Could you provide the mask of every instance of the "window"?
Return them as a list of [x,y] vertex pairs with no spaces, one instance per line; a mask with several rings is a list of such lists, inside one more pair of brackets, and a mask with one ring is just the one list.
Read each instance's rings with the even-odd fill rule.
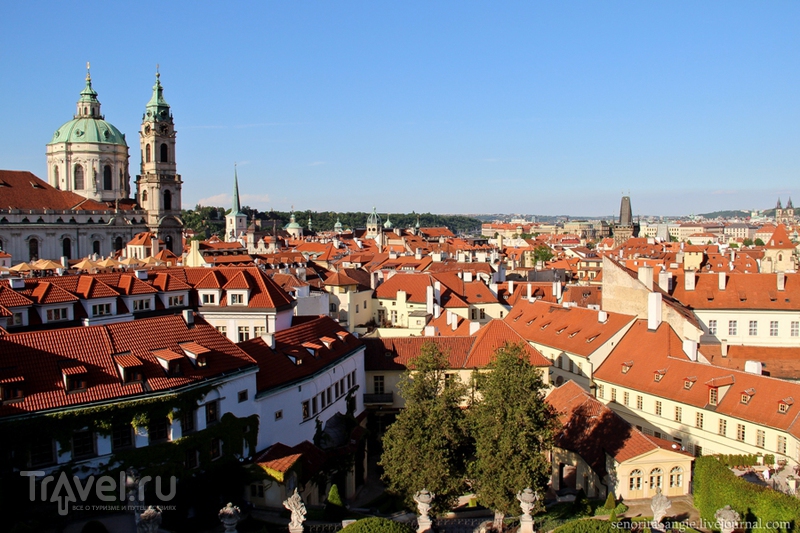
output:
[[624,393],[623,391],[623,404],[626,406],[630,405],[629,404],[630,397],[629,392],[625,391]]
[[254,326],[253,330],[254,336],[255,337],[261,337],[265,335],[266,335],[266,327],[264,326]]
[[101,245],[99,240],[94,240],[92,244],[92,249],[94,254],[101,255],[101,248],[100,250]]
[[704,416],[702,412],[697,412],[696,415],[696,419],[695,424],[697,428],[702,429],[703,427],[704,420]]
[[765,432],[762,430],[757,430],[756,435],[756,446],[762,448],[766,447],[765,446]]
[[148,144],[146,145],[145,154],[145,162],[148,163],[151,161],[151,148],[150,144]]
[[674,418],[676,422],[682,422],[682,407],[676,405],[675,409]]
[[643,475],[641,470],[637,469],[631,472],[629,476],[629,490],[633,491],[635,490],[637,491],[642,489],[642,479]]
[[2,394],[0,398],[3,402],[10,403],[21,401],[24,397],[24,391],[21,382],[13,382],[0,385],[0,390]]
[[726,420],[724,419],[720,419],[719,422],[718,431],[719,435],[724,436],[726,436],[727,424]]
[[31,261],[37,260],[39,255],[39,243],[38,239],[32,238],[29,241],[29,257]]
[[113,425],[112,429],[112,450],[117,450],[126,448],[132,446],[132,428],[130,424],[131,423],[124,422]]
[[703,456],[702,455],[703,450],[701,446],[697,445],[695,445],[694,448],[694,456],[697,457]]
[[212,460],[221,457],[221,444],[222,444],[220,439],[215,437],[211,439],[210,448],[210,455]]
[[281,420],[283,418],[283,414],[282,410],[279,410],[274,413],[274,417],[275,421]]
[[93,432],[88,430],[84,430],[82,431],[77,431],[73,433],[72,445],[73,457],[75,459],[79,459],[96,456],[95,447],[95,441]]
[[150,309],[150,299],[140,299],[133,301],[133,312],[139,311],[148,310]]
[[316,396],[312,398],[312,415],[316,415],[318,411],[318,400],[317,396]]
[[709,320],[708,325],[708,333],[712,335],[716,335],[717,333],[717,320],[713,319],[715,320]]
[[643,398],[641,395],[637,395],[636,403],[636,407],[638,410],[642,410],[643,408]]
[[68,392],[76,392],[85,391],[87,387],[86,374],[77,374],[68,376],[67,375],[66,388]]
[[244,389],[246,390],[239,391],[238,394],[238,403],[243,403],[247,401],[248,399],[248,390]]
[[736,437],[738,441],[744,442],[745,440],[745,426],[742,424],[737,424],[737,432]]
[[225,326],[216,326],[216,329],[221,335],[226,336],[227,336],[227,327]]
[[611,390],[611,400],[612,402],[616,402],[617,392],[616,388],[612,387]]
[[718,393],[717,388],[714,387],[709,389],[709,404],[715,406],[717,405],[718,401]]
[[214,294],[209,294],[207,293],[202,295],[202,303],[205,305],[212,305],[216,304],[216,295]]
[[604,399],[604,385],[600,384],[599,386],[598,384],[598,397],[602,399]]
[[55,309],[49,309],[46,314],[47,318],[47,322],[59,321],[68,319],[68,308],[57,308]]
[[778,437],[777,435],[777,452],[785,455],[786,453],[786,437],[784,436],[779,435]]
[[571,373],[575,372],[574,371],[574,364],[572,360],[570,358],[569,360],[568,367],[568,371]]
[[310,416],[310,410],[309,401],[307,400],[302,402],[302,418],[305,420],[309,418]]
[[141,366],[125,368],[123,374],[125,383],[132,383],[139,382],[143,381],[143,372]]
[[397,312],[396,310],[392,310],[390,314],[390,321],[393,325],[394,324],[397,322]]
[[481,309],[483,308],[479,309],[479,318],[480,320],[484,320],[486,317],[485,309]]
[[238,329],[238,342],[242,342],[246,341],[250,339],[250,334],[249,327],[247,326],[239,326]]
[[690,379],[686,379],[684,382],[684,387],[686,390],[690,390],[692,387],[694,383],[694,381]]
[[213,401],[206,404],[205,407],[206,424],[209,425],[213,424],[217,422],[219,418],[218,405],[217,401]]
[[40,442],[38,441],[31,446],[30,453],[30,462],[31,466],[42,466],[55,463],[53,444],[52,439],[42,439]]
[[84,173],[82,165],[75,165],[73,173],[74,181],[74,190],[80,190],[84,189]]
[[359,311],[359,304],[356,304],[355,308],[355,312],[358,313]]
[[741,396],[741,403],[746,404],[748,404],[750,399],[750,395],[746,393],[743,393]]
[[160,146],[160,161],[165,163],[168,162],[168,147],[166,143],[162,143]]
[[103,172],[103,190],[112,190],[113,186],[112,170],[110,165],[105,165]]
[[675,488],[682,487],[683,483],[683,469],[678,466],[674,466],[670,471],[670,487]]
[[178,295],[176,296],[169,296],[168,301],[168,306],[171,307],[179,307],[184,305],[184,296],[182,295]]
[[164,211],[168,211],[172,209],[172,195],[170,191],[169,190],[165,190],[163,195],[164,201]]
[[142,204],[145,204],[147,200],[148,195],[147,194],[147,190],[143,190],[141,194],[141,198]]
[[232,305],[242,305],[244,302],[244,298],[242,294],[240,293],[233,293],[231,294],[230,295],[230,300]]
[[662,402],[657,400],[655,403],[655,414],[659,416],[661,416],[662,412]]
[[186,412],[182,413],[181,420],[181,426],[182,434],[185,435],[194,431],[195,429],[195,412],[193,409]]
[[149,439],[151,443],[155,442],[166,441],[168,438],[170,422],[166,417],[162,417],[152,422],[148,429]]
[[732,336],[736,336],[738,333],[738,325],[736,320],[730,320],[728,323],[728,334]]
[[62,256],[64,256],[68,259],[71,259],[71,240],[68,238],[64,238],[62,241]]
[[190,449],[186,451],[184,463],[186,468],[190,469],[197,468],[199,464],[198,459],[198,453],[197,449]]
[[15,326],[19,326],[23,325],[23,316],[22,312],[14,312],[12,318],[11,325]]
[[663,488],[663,471],[659,468],[655,468],[650,472],[649,487],[652,490],[659,489]]
[[749,321],[749,328],[748,332],[750,336],[756,336],[758,327],[757,326],[757,321],[753,320]]
[[260,484],[250,484],[250,498],[264,498],[264,485],[259,483]]
[[92,313],[93,317],[103,316],[111,314],[111,303],[106,303],[104,304],[96,304],[92,306]]
[[794,337],[800,336],[800,321],[792,321],[790,324],[790,334],[793,338]]
[[327,392],[327,399],[326,404],[330,405],[332,402],[332,387],[328,387]]
[[775,337],[779,336],[778,335],[778,321],[770,321],[770,336]]

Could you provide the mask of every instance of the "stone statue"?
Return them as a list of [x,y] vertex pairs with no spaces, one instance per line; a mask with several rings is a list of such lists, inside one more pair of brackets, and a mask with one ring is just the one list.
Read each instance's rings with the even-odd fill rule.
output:
[[140,514],[137,513],[136,519],[137,533],[157,533],[162,520],[161,509],[150,505],[145,511]]
[[531,513],[535,508],[539,498],[539,495],[530,488],[527,488],[522,491],[517,493],[516,497],[519,502],[523,513],[520,517],[520,524],[519,533],[534,533],[533,520]]
[[296,488],[295,488],[293,494],[288,499],[283,502],[284,507],[291,512],[291,520],[289,526],[290,533],[303,533],[303,523],[306,519],[306,508]]
[[432,529],[432,521],[428,514],[431,508],[431,504],[435,497],[435,494],[425,489],[423,489],[415,494],[413,499],[417,504],[419,514],[418,519],[418,526],[417,533],[423,533]]
[[227,505],[220,510],[218,515],[220,520],[225,528],[225,533],[235,533],[237,524],[241,518],[241,512],[238,507],[229,502]]
[[651,509],[653,513],[653,524],[652,529],[660,531],[664,531],[663,525],[661,525],[661,521],[666,515],[671,506],[671,502],[667,497],[663,495],[659,487],[651,500]]
[[721,533],[732,533],[735,529],[740,519],[740,515],[728,505],[723,508],[717,510],[714,516],[716,520],[716,523],[719,528]]

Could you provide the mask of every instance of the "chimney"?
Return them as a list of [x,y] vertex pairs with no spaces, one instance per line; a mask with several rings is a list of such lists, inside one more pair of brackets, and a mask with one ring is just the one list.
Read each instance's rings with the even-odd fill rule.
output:
[[718,273],[718,288],[720,291],[724,291],[726,286],[726,279],[727,275],[724,271]]
[[434,311],[433,313],[434,319],[438,319],[440,317],[441,309],[439,304],[437,303],[435,303],[433,307],[434,307]]
[[430,285],[426,287],[426,314],[433,314],[434,310],[434,287]]
[[653,270],[652,266],[645,265],[638,268],[638,277],[639,281],[643,283],[648,290],[652,291],[653,287]]
[[669,273],[665,269],[661,269],[658,276],[658,286],[664,291],[668,293],[670,289],[669,284]]
[[559,281],[554,281],[553,284],[553,294],[558,302],[559,300],[560,302],[562,295],[562,289],[561,282]]
[[473,273],[470,271],[464,271],[463,279],[465,283],[469,283],[473,281]]
[[436,280],[438,281],[434,281],[434,294],[435,300],[438,305],[441,305],[441,285],[440,281]]
[[648,296],[648,312],[647,316],[648,324],[648,330],[654,331],[659,327],[662,321],[662,294],[659,292],[651,292]]
[[508,292],[509,296],[512,296],[513,295],[514,287],[514,282],[513,280],[509,280],[508,283]]
[[470,323],[469,336],[473,335],[480,329],[481,325],[478,321],[471,321]]
[[684,273],[684,289],[687,291],[695,291],[695,275],[694,271],[690,270],[686,270]]
[[530,282],[528,283],[527,284],[527,299],[530,300],[531,300],[532,296],[532,286]]
[[275,334],[271,332],[262,335],[261,337],[265,344],[269,347],[274,350],[275,348]]
[[720,345],[721,349],[721,353],[722,357],[727,357],[728,353],[728,342],[724,340],[723,340]]
[[601,323],[606,323],[608,319],[608,315],[606,311],[598,311],[598,322]]
[[458,315],[454,314],[452,316],[452,321],[451,325],[452,331],[455,331],[458,327]]
[[732,264],[734,262],[736,257],[736,253],[735,249],[731,248],[730,251],[730,260]]
[[421,260],[422,258],[421,248],[416,248],[415,255],[415,259],[417,260]]
[[780,291],[784,291],[785,289],[785,273],[783,272],[777,272],[777,290]]
[[191,329],[194,327],[194,314],[193,310],[189,309],[184,309],[182,312],[183,318],[188,328]]
[[697,341],[686,339],[683,342],[683,349],[684,353],[688,356],[690,360],[696,362],[698,359],[698,345]]
[[744,368],[745,372],[757,375],[761,375],[763,372],[762,362],[751,360],[746,360]]
[[452,313],[450,310],[446,310],[446,323],[447,325],[451,325],[452,317],[453,314]]
[[424,336],[427,337],[431,337],[435,336],[435,326],[431,325],[429,325],[424,327]]

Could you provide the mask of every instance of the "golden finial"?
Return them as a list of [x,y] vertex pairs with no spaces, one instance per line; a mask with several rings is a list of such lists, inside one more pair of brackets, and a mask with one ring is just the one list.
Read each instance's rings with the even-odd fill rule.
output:
[[157,64],[156,75],[157,78],[160,78],[160,74],[159,69],[160,71],[160,66],[161,65]]
[[89,82],[91,81],[90,70],[90,63],[91,62],[87,61],[86,66],[87,70],[86,81]]

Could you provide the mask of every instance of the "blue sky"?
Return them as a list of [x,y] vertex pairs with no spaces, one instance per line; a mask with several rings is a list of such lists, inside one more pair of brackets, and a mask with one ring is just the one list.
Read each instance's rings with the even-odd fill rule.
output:
[[46,179],[44,147],[58,127],[72,117],[88,61],[105,117],[127,135],[131,151],[130,175],[136,176],[140,157],[138,127],[152,88],[156,63],[178,129],[178,168],[184,179],[183,205],[228,204],[235,161],[245,204],[260,208],[350,211],[377,208],[380,212],[509,213],[600,215],[618,211],[620,193],[630,191],[635,214],[685,214],[732,208],[767,208],[793,192],[800,202],[800,62],[800,2],[357,2],[82,2],[6,2],[0,12],[0,95],[5,101],[0,139],[0,168],[29,170]]

